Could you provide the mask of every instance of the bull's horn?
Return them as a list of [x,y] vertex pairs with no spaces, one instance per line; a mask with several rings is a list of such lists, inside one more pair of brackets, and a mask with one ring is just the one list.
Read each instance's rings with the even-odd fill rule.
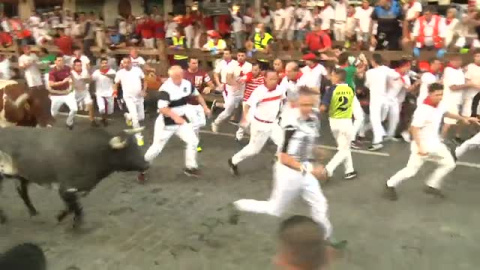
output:
[[125,129],[124,132],[130,135],[136,134],[142,132],[144,129],[144,127],[139,127],[141,128]]
[[114,149],[121,149],[126,147],[127,141],[122,139],[120,136],[115,136],[117,137],[113,137],[109,142],[110,146]]
[[17,108],[18,108],[24,105],[26,101],[27,101],[29,97],[28,93],[24,93],[18,97],[15,101],[14,103]]

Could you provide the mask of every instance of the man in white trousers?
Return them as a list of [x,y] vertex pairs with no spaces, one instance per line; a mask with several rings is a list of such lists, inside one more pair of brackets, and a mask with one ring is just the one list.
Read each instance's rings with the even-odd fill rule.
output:
[[240,126],[246,127],[248,120],[249,110],[252,109],[254,110],[253,118],[250,129],[251,137],[248,145],[228,160],[228,164],[233,175],[238,175],[238,170],[237,166],[239,163],[247,158],[259,153],[269,138],[271,138],[277,146],[280,146],[282,139],[279,131],[276,127],[278,126],[275,121],[277,120],[281,105],[285,97],[285,88],[278,85],[278,76],[276,72],[272,71],[266,72],[265,84],[256,88],[246,103]]
[[222,92],[224,100],[224,109],[213,122],[211,126],[214,133],[218,132],[218,126],[225,120],[232,115],[234,111],[241,103],[243,98],[243,94],[242,89],[238,83],[236,82],[234,74],[238,66],[238,62],[232,59],[231,51],[228,48],[223,51],[223,59],[219,62],[217,64],[214,71],[214,81],[218,90],[219,88]]
[[[145,116],[144,109],[144,97],[147,95],[146,90],[147,86],[144,80],[145,76],[142,70],[138,67],[133,67],[130,57],[124,57],[122,61],[124,68],[118,71],[114,80],[115,83],[114,88],[114,92],[118,92],[118,86],[121,84],[123,92],[123,99],[129,112],[124,115],[126,119],[127,123],[131,121],[134,128],[138,129],[141,127],[140,122],[144,120]],[[143,146],[144,144],[143,136],[138,132],[136,135],[137,142],[139,146]]]
[[74,119],[76,112],[77,114],[78,109],[74,91],[73,92],[71,69],[64,64],[64,59],[62,55],[57,55],[55,61],[55,66],[50,70],[49,75],[49,88],[48,90],[50,94],[51,104],[51,113],[54,118],[57,115],[62,105],[66,104],[69,109],[69,113],[66,122],[67,128],[71,130],[73,129]]
[[[298,106],[293,113],[295,116],[288,119],[282,119],[282,128],[284,132],[284,140],[282,147],[279,149],[278,160],[274,167],[274,183],[272,192],[268,201],[260,201],[249,199],[236,200],[233,204],[235,210],[229,218],[232,223],[238,222],[238,211],[242,211],[272,215],[279,217],[282,215],[288,206],[296,197],[301,196],[307,202],[311,209],[312,218],[324,228],[326,240],[333,243],[332,231],[332,226],[328,216],[328,204],[319,184],[319,180],[324,179],[326,173],[323,166],[315,166],[311,163],[314,159],[313,152],[316,147],[316,143],[319,136],[319,120],[316,113],[312,112],[314,107],[317,102],[316,92],[306,87],[302,87],[298,89],[297,101],[295,101]],[[346,241],[334,244],[346,245]]]
[[463,121],[467,124],[472,123],[479,123],[479,119],[475,118],[467,118],[447,112],[446,104],[442,103],[444,85],[434,83],[429,86],[428,95],[424,102],[418,106],[414,113],[411,127],[411,131],[413,138],[411,145],[411,153],[406,167],[398,172],[387,181],[386,186],[386,195],[391,200],[398,200],[396,188],[403,181],[416,175],[419,170],[428,158],[433,159],[439,165],[426,181],[425,192],[440,197],[445,197],[441,190],[441,185],[445,176],[455,168],[455,163],[454,158],[445,144],[443,144],[439,133],[440,126],[444,117],[447,117]]
[[456,160],[461,157],[469,150],[476,149],[480,149],[480,132],[474,136],[466,141],[456,148],[454,152],[455,156],[454,155],[455,160]]
[[83,69],[81,60],[75,59],[73,63],[72,77],[73,83],[73,87],[77,104],[77,108],[80,110],[88,111],[89,115],[89,119],[92,127],[99,127],[95,120],[94,115],[94,110],[93,101],[90,94],[88,87],[91,80],[91,77],[88,70]]
[[[151,163],[161,152],[173,134],[177,135],[180,139],[186,143],[185,158],[185,168],[184,173],[189,176],[199,177],[200,173],[198,169],[197,158],[197,151],[198,139],[192,124],[188,122],[187,114],[188,110],[188,99],[194,96],[198,98],[199,94],[196,88],[187,80],[183,79],[183,69],[179,66],[173,66],[168,71],[169,77],[160,88],[158,106],[160,114],[155,123],[153,143],[147,151],[145,155],[145,160]],[[143,172],[138,177],[139,182],[145,181],[145,173]],[[208,108],[204,106],[205,113],[208,113]]]
[[107,119],[107,115],[110,115],[114,113],[113,81],[116,75],[116,71],[109,66],[107,58],[100,58],[100,68],[92,73],[92,80],[95,82],[96,100],[99,112],[102,116],[102,122],[104,126],[108,125]]
[[281,80],[280,85],[286,92],[286,100],[284,104],[281,109],[281,117],[288,117],[289,113],[293,109],[292,105],[290,101],[295,101],[297,98],[297,92],[299,87],[303,86],[307,86],[308,82],[308,77],[301,72],[297,63],[292,61],[287,63],[285,67],[285,77]]
[[329,163],[325,166],[328,177],[332,177],[334,171],[339,165],[343,163],[345,167],[345,173],[344,178],[348,180],[356,178],[357,174],[354,170],[351,152],[351,144],[354,138],[354,128],[352,119],[353,113],[353,104],[355,97],[354,90],[345,83],[346,75],[346,71],[343,69],[338,69],[332,72],[331,79],[333,85],[327,90],[326,94],[322,97],[321,111],[324,112],[328,111],[330,127],[333,135],[337,143],[337,147],[338,151]]
[[383,148],[383,137],[387,135],[382,123],[382,113],[385,109],[386,103],[387,84],[389,79],[398,77],[398,74],[392,69],[384,65],[382,56],[376,53],[372,55],[372,64],[373,68],[367,71],[366,74],[365,86],[370,90],[370,102],[369,106],[370,114],[370,121],[373,131],[373,138],[372,145],[367,149],[370,151],[376,151]]

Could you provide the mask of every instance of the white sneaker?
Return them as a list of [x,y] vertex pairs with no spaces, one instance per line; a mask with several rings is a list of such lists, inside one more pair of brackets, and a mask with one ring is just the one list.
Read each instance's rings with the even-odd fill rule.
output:
[[401,134],[401,135],[405,142],[411,142],[411,138],[409,132],[407,131],[403,131]]
[[124,113],[124,115],[125,121],[127,126],[131,127],[133,124],[130,116],[129,113]]
[[212,132],[217,133],[218,133],[218,125],[213,122],[211,125],[212,131]]

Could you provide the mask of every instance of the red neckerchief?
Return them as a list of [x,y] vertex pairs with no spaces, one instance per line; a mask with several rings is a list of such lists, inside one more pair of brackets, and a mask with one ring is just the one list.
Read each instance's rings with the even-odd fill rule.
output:
[[406,82],[404,76],[404,75],[399,69],[395,69],[395,70],[400,76],[401,81],[402,79],[403,84],[407,83]]
[[303,74],[303,73],[299,71],[297,74],[296,78],[294,80],[290,80],[295,83],[299,80],[297,79],[300,79]]
[[448,26],[453,20],[453,19],[446,18],[446,25]]
[[[240,68],[244,66],[243,65],[246,63],[244,62],[242,63],[238,62]],[[244,74],[243,71],[242,69],[239,75],[241,78]]]
[[269,87],[265,84],[267,83],[264,84],[267,89],[269,92],[274,91],[277,87],[277,85],[274,86],[276,87],[271,88],[267,88]]
[[108,68],[104,69],[103,70],[101,69],[100,68],[100,73],[104,75],[107,74],[110,69]]
[[436,105],[433,104],[429,96],[427,96],[427,99],[426,97],[423,103],[425,104],[433,107],[436,108],[438,107],[438,104]]
[[344,69],[348,67],[349,66],[348,62],[347,64],[341,65],[340,64],[339,68]]
[[310,66],[308,67],[312,70],[318,66],[318,63],[315,63],[311,68]]
[[409,2],[408,5],[409,8],[413,7],[413,5],[414,5],[416,1],[414,0],[413,0]]
[[446,67],[449,67],[453,69],[458,70],[459,68],[452,66],[449,62]]
[[232,61],[231,58],[230,60],[226,61],[228,60],[225,60],[227,65]]
[[349,14],[348,17],[354,17],[355,13],[351,13],[353,14]]

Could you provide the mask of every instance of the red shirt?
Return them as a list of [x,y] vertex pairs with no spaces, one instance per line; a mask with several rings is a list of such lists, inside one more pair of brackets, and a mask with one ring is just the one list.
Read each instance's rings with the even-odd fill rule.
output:
[[311,51],[317,51],[321,49],[328,48],[332,46],[332,42],[329,36],[329,35],[322,31],[318,31],[320,32],[312,32],[308,33],[305,39],[305,42],[308,47]]
[[[52,68],[49,73],[49,81],[58,82],[62,81],[71,75],[71,68],[65,65],[61,70],[57,69],[57,67]],[[52,87],[52,89],[57,90],[67,90],[69,87],[69,83],[66,83],[60,86]],[[58,95],[56,94],[51,94],[54,95]]]
[[9,33],[5,32],[0,32],[0,44],[3,45],[9,45],[13,44],[13,40],[11,35]]
[[218,30],[220,34],[222,36],[230,32],[230,24],[229,19],[230,21],[230,15],[219,15],[218,18]]
[[[184,71],[184,79],[185,79],[191,82],[197,90],[201,93],[203,92],[204,84],[209,82],[212,80],[211,79],[207,73],[203,71],[199,70],[196,70],[198,71],[192,73],[188,71],[188,69]],[[188,103],[194,105],[199,105],[198,101],[196,97],[193,97],[189,99]]]
[[254,76],[252,72],[250,72],[246,74],[246,84],[245,88],[243,101],[246,102],[249,98],[254,90],[259,86],[264,84],[265,83],[264,76],[260,74],[259,76],[255,77]]
[[154,23],[152,20],[148,20],[143,23],[136,26],[136,33],[141,35],[140,36],[144,39],[149,39],[154,37]]
[[62,54],[65,55],[69,56],[73,54],[73,50],[72,48],[73,44],[73,40],[71,37],[64,35],[56,39],[54,43],[59,49]]
[[203,18],[203,23],[206,28],[206,30],[213,30],[215,29],[214,20],[212,16],[207,16]]
[[191,15],[186,15],[183,19],[181,25],[184,27],[186,27],[190,25],[193,25],[194,19],[195,18]]
[[158,39],[164,39],[165,37],[165,25],[164,21],[155,22],[155,20],[152,25],[154,33],[154,37]]

